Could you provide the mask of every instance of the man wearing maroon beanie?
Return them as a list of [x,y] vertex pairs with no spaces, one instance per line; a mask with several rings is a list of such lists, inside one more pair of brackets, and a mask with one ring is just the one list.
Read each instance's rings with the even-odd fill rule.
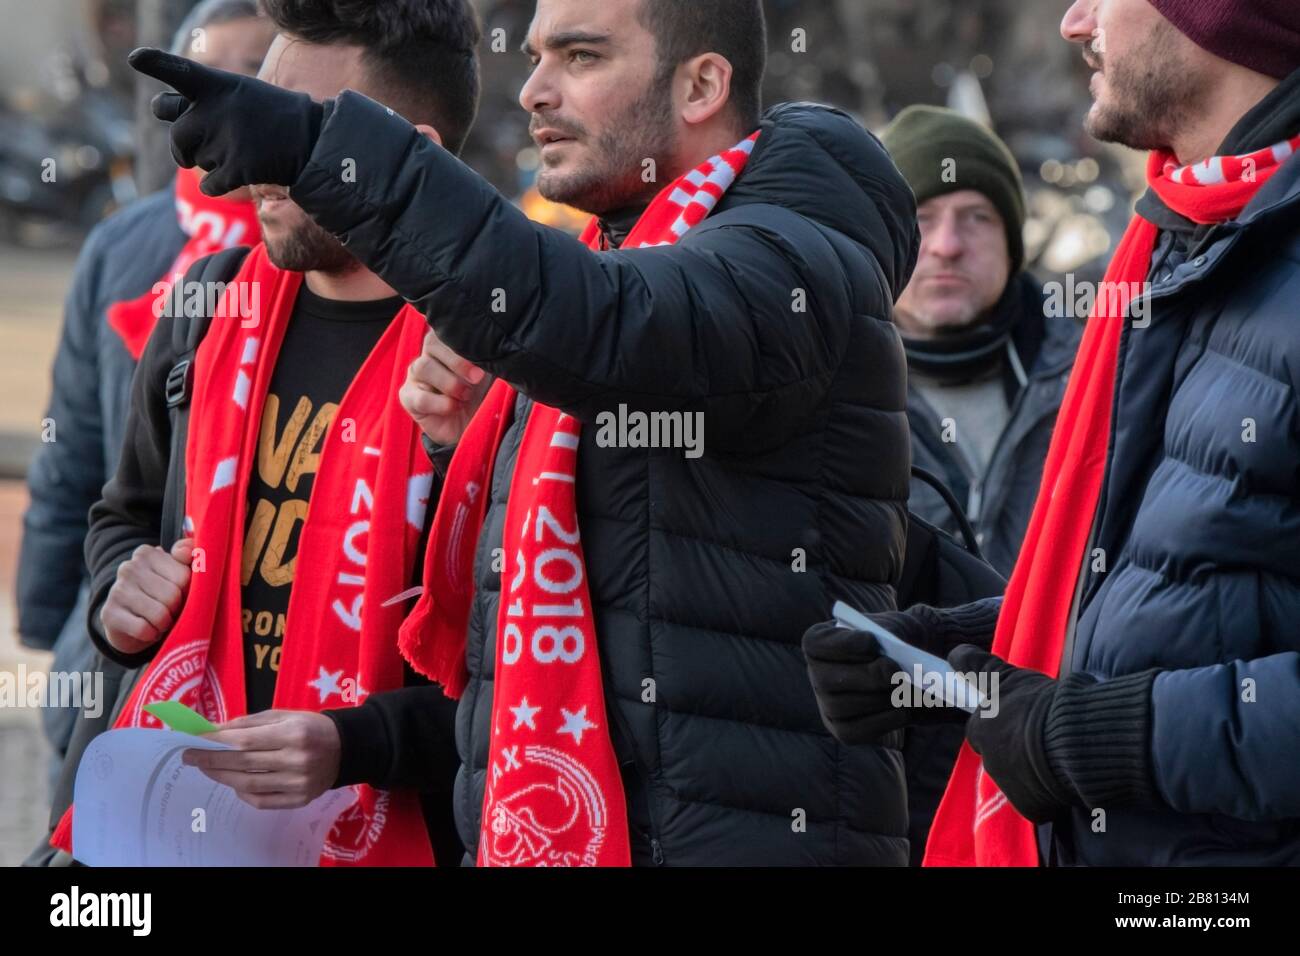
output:
[[1073,3],[1061,27],[1068,39],[1082,45],[1084,58],[1096,71],[1090,84],[1095,101],[1085,126],[1095,138],[1145,150],[1171,148],[1181,163],[1191,164],[1223,152],[1217,148],[1242,116],[1267,97],[1279,106],[1296,99],[1293,83],[1278,91],[1281,82],[1300,68],[1300,0],[1093,0]]
[[1226,61],[1279,80],[1284,78],[1300,66],[1300,9],[1295,0],[1151,0],[1151,4],[1174,26],[1200,47]]
[[[875,617],[876,623],[976,678],[995,704],[965,721],[966,741],[929,835],[926,865],[1300,865],[1300,453],[1300,157],[1300,0],[1076,0],[1060,27],[1094,70],[1086,128],[1094,137],[1149,152],[1146,191],[1106,275],[1117,296],[1098,294],[1055,428],[1038,503],[1004,598],[951,610],[924,608]],[[910,695],[890,695],[899,669],[865,633],[819,625],[805,636],[804,646],[823,719],[841,742],[864,743],[918,720]]]

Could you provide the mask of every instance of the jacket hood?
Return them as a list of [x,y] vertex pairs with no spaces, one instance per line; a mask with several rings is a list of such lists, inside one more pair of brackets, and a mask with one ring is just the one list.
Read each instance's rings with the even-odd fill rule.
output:
[[920,239],[914,195],[879,140],[841,110],[808,102],[776,105],[765,113],[761,126],[762,131],[746,169],[723,201],[729,209],[741,204],[764,203],[782,206],[847,236],[867,248],[879,263],[896,300],[910,280],[918,255]]

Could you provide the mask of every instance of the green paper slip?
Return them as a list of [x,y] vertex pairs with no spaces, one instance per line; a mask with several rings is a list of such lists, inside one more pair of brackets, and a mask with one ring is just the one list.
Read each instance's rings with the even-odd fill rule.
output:
[[160,701],[145,706],[144,710],[155,717],[172,730],[192,735],[200,735],[216,731],[218,728],[201,715],[189,707],[176,701]]

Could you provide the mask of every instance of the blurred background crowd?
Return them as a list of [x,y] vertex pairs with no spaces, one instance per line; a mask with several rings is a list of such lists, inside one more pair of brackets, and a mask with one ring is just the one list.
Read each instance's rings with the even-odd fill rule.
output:
[[[0,0],[0,260],[0,646],[0,669],[47,666],[45,657],[19,649],[14,636],[13,569],[25,496],[21,478],[39,439],[64,296],[80,242],[89,229],[116,209],[167,184],[174,170],[162,127],[148,114],[147,103],[157,89],[126,67],[126,54],[137,45],[167,46],[195,0]],[[1086,69],[1075,47],[1062,41],[1057,31],[1066,0],[1031,4],[1008,0],[767,0],[771,54],[765,100],[818,100],[843,108],[877,131],[904,107],[917,102],[950,106],[991,126],[1007,142],[1020,165],[1028,194],[1027,263],[1044,280],[1070,272],[1082,279],[1099,279],[1110,250],[1121,233],[1142,177],[1139,157],[1085,137],[1081,123],[1089,104]],[[516,100],[529,66],[519,49],[532,14],[534,0],[474,0],[484,24],[484,101],[463,158],[535,217],[574,230],[584,218],[544,202],[532,187],[539,159],[527,135],[528,118]],[[0,866],[21,860],[45,824],[46,803],[37,715],[18,709],[0,710]],[[60,175],[56,185],[44,177],[51,157]]]
[[[1075,49],[1056,34],[1064,3],[1024,4],[1006,0],[937,0],[920,4],[903,0],[767,0],[772,49],[766,88],[766,102],[812,99],[845,108],[875,131],[909,103],[943,104],[988,122],[1011,147],[1023,168],[1032,203],[1028,239],[1031,261],[1046,272],[1063,273],[1105,256],[1112,231],[1123,226],[1132,169],[1123,156],[1084,137],[1080,123],[1087,106],[1086,70]],[[145,109],[155,88],[127,68],[125,54],[138,45],[166,46],[195,0],[57,0],[37,5],[15,0],[0,0],[0,15],[9,26],[0,40],[0,238],[29,246],[71,241],[113,209],[168,182],[172,173],[162,131]],[[526,135],[527,117],[516,102],[528,65],[519,48],[532,14],[533,0],[476,0],[485,31],[483,104],[464,158],[507,194],[527,201],[538,158]],[[58,189],[41,189],[41,159],[52,156],[77,174]]]

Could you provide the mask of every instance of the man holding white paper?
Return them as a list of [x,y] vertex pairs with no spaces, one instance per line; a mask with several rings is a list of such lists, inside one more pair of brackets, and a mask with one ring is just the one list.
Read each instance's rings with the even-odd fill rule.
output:
[[[953,669],[1000,675],[998,716],[968,718],[966,740],[929,838],[926,865],[1275,865],[1300,863],[1300,552],[1300,433],[1300,340],[1294,330],[1300,268],[1300,8],[1291,0],[1076,0],[1061,26],[1094,71],[1088,129],[1096,138],[1150,151],[1146,192],[1111,264],[1106,281],[1139,288],[1143,303],[1098,303],[1086,331],[1049,452],[1038,503],[1004,599],[947,612],[923,608],[874,620],[907,642],[946,656]],[[821,627],[804,636],[810,672],[827,723],[844,740],[907,722],[909,711],[884,711],[878,691],[896,672],[865,633]]]
[[[252,184],[265,241],[251,250],[200,260],[192,270],[195,284],[222,284],[226,299],[261,303],[234,322],[221,311],[171,316],[149,339],[135,383],[121,466],[93,510],[86,555],[92,572],[91,634],[106,655],[143,673],[114,726],[156,728],[151,703],[180,700],[220,726],[209,738],[227,749],[193,749],[184,758],[254,809],[276,811],[301,808],[331,789],[347,788],[354,801],[336,822],[320,862],[337,865],[425,865],[458,861],[464,851],[452,819],[454,704],[403,665],[396,638],[421,566],[435,466],[396,395],[429,335],[424,319],[331,235],[313,224],[280,186]],[[459,152],[477,110],[479,28],[469,0],[400,0],[382,6],[264,0],[278,32],[260,75],[293,98],[311,103],[355,86],[419,122],[418,133]],[[159,540],[172,507],[164,493],[183,460],[186,537],[177,543]],[[403,761],[375,759],[375,740],[398,741]],[[177,346],[177,328],[201,330],[198,343],[185,352]],[[51,842],[71,851],[67,814]],[[185,402],[189,429],[174,428],[173,409]],[[181,69],[200,68],[176,57]]]
[[100,735],[87,747],[78,775],[76,793],[77,814],[73,828],[78,861],[89,866],[315,866],[335,819],[353,799],[348,791],[331,790],[302,808],[263,812],[240,800],[234,791],[195,771],[186,769],[181,757],[187,753],[219,753],[230,749],[229,745],[179,732],[128,728]]

